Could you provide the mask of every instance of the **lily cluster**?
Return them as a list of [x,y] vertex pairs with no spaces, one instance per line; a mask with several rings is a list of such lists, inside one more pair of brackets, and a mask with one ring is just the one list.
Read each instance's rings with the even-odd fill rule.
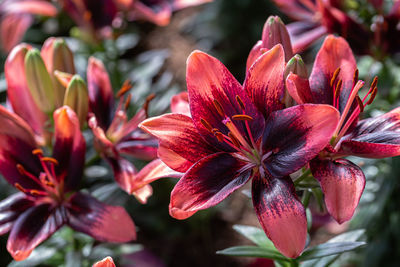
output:
[[375,118],[359,120],[360,114],[366,105],[371,104],[377,92],[377,78],[371,85],[365,96],[361,100],[359,93],[364,84],[359,78],[353,53],[345,39],[328,35],[316,57],[310,78],[300,56],[296,55],[292,58],[293,51],[287,30],[278,17],[270,17],[265,24],[262,38],[251,51],[247,60],[247,74],[242,86],[219,60],[203,52],[194,51],[187,60],[187,94],[181,94],[173,98],[171,108],[174,113],[166,114],[143,121],[139,127],[153,135],[159,140],[158,156],[167,166],[183,175],[172,191],[169,209],[171,217],[184,220],[200,210],[215,206],[236,190],[251,180],[253,204],[260,223],[266,234],[283,255],[293,258],[299,256],[305,247],[307,235],[307,224],[304,206],[298,198],[291,174],[303,168],[306,173],[310,171],[320,184],[325,196],[325,203],[330,214],[340,223],[350,220],[358,203],[365,185],[365,176],[358,166],[344,158],[349,155],[375,158],[390,157],[400,155],[400,108]]
[[[119,29],[124,26],[124,21],[134,21],[139,20],[151,22],[159,26],[165,26],[169,24],[171,18],[172,12],[186,7],[198,5],[213,1],[211,0],[154,0],[150,1],[138,0],[86,0],[82,1],[70,0],[58,0],[57,2],[62,8],[75,22],[81,29],[81,37],[86,40],[93,41],[97,41],[101,39],[113,37],[113,29]],[[33,24],[35,15],[51,17],[57,15],[58,11],[57,5],[52,4],[49,0],[5,0],[0,3],[0,39],[1,47],[4,51],[8,52],[21,41],[28,28]]]
[[399,52],[399,31],[398,24],[400,20],[399,1],[387,1],[377,0],[359,1],[331,0],[292,0],[288,1],[284,0],[274,0],[277,6],[295,22],[288,24],[288,28],[294,47],[296,53],[301,52],[315,42],[328,34],[338,34],[346,39],[357,54],[368,54],[380,58],[386,55]]

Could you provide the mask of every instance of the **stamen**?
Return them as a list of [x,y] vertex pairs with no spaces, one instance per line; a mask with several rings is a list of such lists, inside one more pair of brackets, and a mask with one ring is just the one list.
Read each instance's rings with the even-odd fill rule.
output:
[[201,118],[200,121],[203,126],[209,131],[212,132],[213,128],[212,127],[205,119]]
[[232,119],[242,121],[251,121],[254,119],[251,116],[243,114],[239,115],[234,115],[233,114]]
[[220,103],[215,99],[214,98],[213,103],[215,108],[220,115],[224,117],[225,115],[225,113]]
[[331,87],[333,87],[334,83],[340,72],[340,67],[338,67],[334,72],[331,79],[330,84]]
[[36,196],[43,196],[48,195],[44,192],[43,192],[33,189],[32,189],[28,191],[31,195]]
[[226,126],[235,136],[239,141],[241,144],[242,145],[250,151],[251,151],[251,147],[244,138],[234,124],[229,118],[227,118],[223,120],[223,122]]
[[117,92],[116,97],[116,98],[120,98],[122,96],[127,92],[132,89],[132,84],[130,80],[126,80],[123,84],[120,90]]
[[357,83],[359,75],[359,71],[360,70],[356,69],[353,75],[353,86]]
[[156,95],[153,93],[148,96],[147,97],[145,102],[143,106],[144,111],[145,109],[146,117],[148,117],[148,109],[150,102],[154,99]]
[[124,105],[124,109],[127,110],[129,107],[131,100],[132,95],[130,94],[129,93],[125,101]]
[[362,101],[359,96],[356,96],[356,100],[360,110],[360,112],[363,112],[364,110],[364,105]]
[[233,133],[231,132],[229,132],[228,135],[232,142],[236,147],[240,148],[240,143]]
[[373,82],[372,82],[370,87],[373,88],[375,88],[377,86],[378,78],[376,75],[373,80]]
[[220,132],[215,132],[214,134],[218,140],[219,142],[223,142],[224,141],[224,137],[222,133]]
[[43,155],[43,151],[40,149],[34,149],[32,152],[33,155]]
[[24,193],[28,192],[27,191],[26,189],[22,187],[19,183],[16,183],[14,184],[15,188]]
[[370,105],[374,100],[377,94],[377,87],[375,87],[372,92],[370,97],[366,104],[366,105]]
[[58,161],[56,159],[49,157],[45,157],[41,158],[41,161],[48,162],[50,162],[56,165],[59,165]]
[[241,98],[237,95],[236,96],[236,100],[238,104],[243,111],[245,110],[245,106]]
[[335,98],[338,97],[342,88],[342,81],[341,79],[337,82],[335,90],[335,94],[334,96]]
[[217,132],[219,132],[219,129],[215,128],[214,128],[210,131],[215,134]]
[[18,171],[21,175],[25,175],[25,169],[21,164],[17,164],[16,166]]

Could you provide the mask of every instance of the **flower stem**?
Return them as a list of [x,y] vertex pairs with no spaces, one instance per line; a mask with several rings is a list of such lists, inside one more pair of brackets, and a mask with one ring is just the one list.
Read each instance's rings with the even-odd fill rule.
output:
[[294,181],[294,185],[296,186],[302,181],[307,178],[308,178],[311,173],[311,170],[309,169],[307,169],[301,176]]

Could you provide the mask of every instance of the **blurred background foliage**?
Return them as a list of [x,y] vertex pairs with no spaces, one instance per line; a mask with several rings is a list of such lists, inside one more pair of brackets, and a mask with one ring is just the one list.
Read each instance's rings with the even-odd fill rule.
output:
[[[244,79],[246,58],[251,48],[261,37],[262,28],[269,15],[279,15],[285,22],[289,22],[269,0],[214,0],[213,3],[186,9],[175,13],[170,24],[165,27],[158,27],[149,23],[139,22],[129,23],[115,40],[107,40],[96,43],[89,43],[81,39],[81,34],[69,17],[63,13],[50,19],[38,18],[26,34],[23,40],[38,47],[50,36],[63,36],[74,53],[78,73],[84,78],[88,56],[95,56],[104,62],[112,80],[113,86],[116,92],[127,78],[133,82],[131,113],[141,106],[150,93],[156,93],[156,99],[150,104],[150,115],[158,115],[168,110],[171,96],[185,89],[185,61],[191,50],[200,49],[218,57],[241,83]],[[28,260],[20,263],[13,262],[5,248],[7,236],[0,237],[0,266],[87,266],[109,255],[121,266],[272,266],[270,262],[263,265],[251,265],[255,259],[239,259],[216,255],[214,251],[235,245],[241,245],[247,242],[230,228],[237,223],[259,226],[257,220],[252,212],[250,201],[239,192],[215,208],[200,212],[188,220],[180,221],[171,218],[168,213],[169,195],[176,181],[171,178],[153,182],[154,192],[147,205],[142,205],[115,185],[110,168],[96,157],[93,147],[87,150],[87,159],[93,158],[91,166],[85,170],[83,188],[88,188],[98,199],[111,204],[123,205],[131,215],[139,230],[137,242],[125,245],[102,244],[82,234],[78,234],[65,227],[42,245],[38,247]],[[367,179],[366,188],[356,215],[350,224],[340,228],[327,218],[314,233],[321,242],[333,236],[336,231],[366,228],[365,238],[368,244],[364,249],[341,256],[332,266],[397,266],[400,262],[400,158],[382,160],[355,160],[364,169]],[[399,57],[395,55],[379,63],[369,56],[357,58],[361,77],[368,85],[375,75],[379,76],[379,94],[373,105],[369,106],[364,115],[377,115],[400,105],[400,70]],[[0,101],[5,104],[6,84],[3,71],[6,54],[0,54]],[[301,55],[310,68],[320,43]],[[7,197],[14,189],[1,179],[0,199]],[[144,166],[145,162],[135,162],[137,166]],[[90,133],[86,131],[84,136],[90,139]]]

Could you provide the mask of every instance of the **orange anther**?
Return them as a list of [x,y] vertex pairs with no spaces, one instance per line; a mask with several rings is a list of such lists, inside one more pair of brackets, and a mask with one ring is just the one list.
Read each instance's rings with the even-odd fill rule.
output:
[[32,189],[28,191],[31,195],[35,196],[39,196],[44,195],[44,193],[34,189]]
[[212,127],[205,119],[201,118],[200,121],[203,126],[209,131],[212,132],[213,128]]
[[41,158],[41,161],[48,162],[50,162],[56,165],[59,165],[58,161],[56,159],[49,157],[45,157]]
[[25,169],[21,164],[17,164],[16,166],[19,173],[23,175],[25,174]]
[[129,94],[126,99],[124,104],[124,108],[126,111],[129,107],[132,95],[130,94]]
[[215,132],[214,134],[218,140],[219,142],[223,142],[224,140],[223,134],[220,132]]
[[131,82],[129,81],[131,80],[126,80],[123,84],[120,90],[117,92],[116,97],[118,98],[120,97],[130,90],[131,90],[132,86]]
[[239,114],[241,115],[234,115],[233,114],[232,119],[236,120],[245,121],[251,121],[254,119],[251,116],[243,114]]
[[146,116],[148,116],[148,111],[149,103],[154,99],[156,95],[153,93],[148,96],[147,97],[145,102],[143,106],[144,111],[145,109]]
[[334,96],[335,98],[339,97],[340,92],[342,88],[342,80],[339,80],[336,85]]
[[213,101],[214,106],[217,111],[221,116],[225,116],[225,113],[220,103],[215,99]]
[[358,79],[359,73],[358,69],[356,69],[353,75],[353,85],[355,85],[357,83]]
[[28,191],[19,184],[20,183],[16,183],[14,184],[15,188],[16,188],[22,192],[25,193]]
[[242,110],[245,110],[245,106],[241,98],[237,95],[235,96],[237,97],[235,97],[238,104]]
[[371,84],[370,88],[375,88],[377,86],[378,78],[379,77],[375,76],[372,83]]
[[32,154],[37,155],[43,155],[43,151],[40,149],[34,149],[32,152]]
[[364,110],[364,105],[362,101],[358,95],[357,94],[356,99],[357,103],[360,109],[360,112],[363,112]]
[[374,87],[374,88],[371,93],[370,97],[366,104],[366,105],[370,105],[373,101],[375,98],[377,94],[378,89],[376,88],[378,87]]
[[340,67],[338,67],[334,72],[331,79],[330,84],[331,88],[332,87],[334,83],[340,72]]

